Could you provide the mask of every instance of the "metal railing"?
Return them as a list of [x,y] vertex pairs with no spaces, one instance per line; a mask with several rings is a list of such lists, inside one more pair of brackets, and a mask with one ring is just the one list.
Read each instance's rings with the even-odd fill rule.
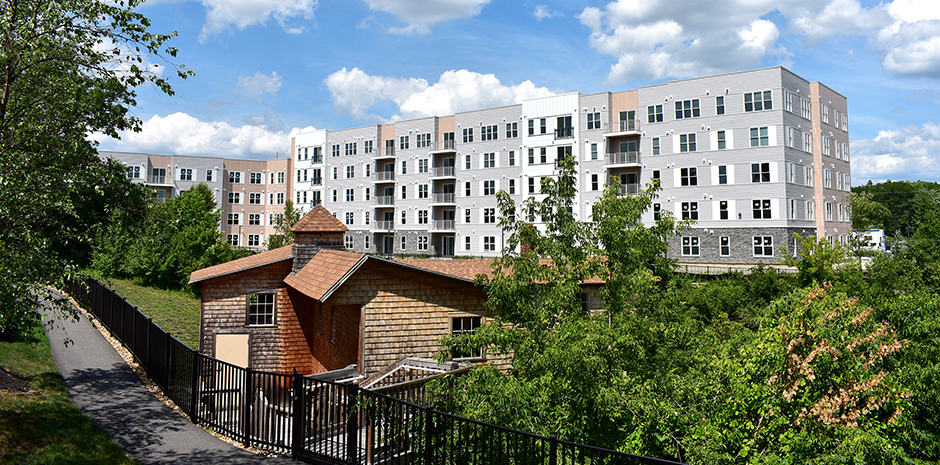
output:
[[311,183],[313,185],[322,185],[322,177],[313,177]]
[[623,184],[618,186],[617,190],[619,195],[621,196],[634,195],[638,194],[641,188],[640,184]]
[[395,181],[395,171],[375,171],[372,176],[374,181]]
[[629,152],[618,152],[606,153],[605,158],[605,164],[610,165],[633,164],[638,164],[639,162],[640,155],[638,151],[631,151]]
[[455,225],[456,224],[455,220],[439,220],[435,219],[432,224],[433,228],[431,229],[440,231],[442,230],[447,231],[451,231],[456,230]]
[[562,127],[564,128],[559,128],[555,130],[555,139],[565,139],[574,137],[574,127]]
[[395,205],[394,199],[395,201],[395,196],[374,196],[373,199],[373,204],[378,205]]
[[147,182],[151,184],[166,184],[166,176],[160,176],[151,175],[147,177]]
[[431,203],[455,203],[455,193],[432,193]]
[[380,220],[375,222],[373,230],[378,231],[389,231],[394,230],[394,226],[395,222],[393,221]]
[[629,132],[638,132],[640,127],[639,120],[628,120],[612,121],[605,123],[604,132],[606,133]]
[[443,166],[441,167],[432,167],[432,177],[451,177],[455,176],[455,166]]
[[383,150],[383,155],[388,157],[392,157],[395,156],[395,147],[393,146],[385,146]]
[[[268,373],[241,367],[201,354],[178,341],[116,293],[90,278],[83,283],[69,282],[66,288],[79,304],[88,309],[137,359],[163,391],[194,423],[211,428],[219,434],[260,450],[286,455],[310,463],[374,464],[378,463],[469,464],[517,463],[545,465],[576,463],[593,465],[612,464],[673,465],[677,462],[633,455],[514,430],[442,412],[351,384],[343,384],[319,379],[314,375]],[[382,390],[390,394],[431,404],[435,400],[419,385],[410,385],[405,392],[395,392],[390,387]]]
[[455,150],[455,140],[442,140],[440,141],[436,141],[435,145],[436,149],[435,150]]

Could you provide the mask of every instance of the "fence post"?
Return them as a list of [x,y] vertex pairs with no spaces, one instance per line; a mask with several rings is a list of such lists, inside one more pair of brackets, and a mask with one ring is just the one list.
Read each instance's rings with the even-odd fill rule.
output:
[[549,439],[550,439],[550,450],[549,465],[557,465],[557,435],[551,435]]
[[431,443],[432,437],[431,431],[432,421],[432,416],[434,412],[433,408],[429,406],[424,408],[425,418],[425,465],[430,465],[432,462],[432,447]]
[[249,365],[245,370],[246,375],[245,379],[243,400],[242,404],[243,408],[243,420],[242,418],[244,440],[243,443],[246,447],[251,447],[251,407],[252,385],[252,371]]
[[358,418],[357,403],[359,391],[358,385],[352,384],[347,386],[347,410],[346,433],[346,462],[349,464],[356,464],[358,460]]
[[305,418],[303,406],[304,389],[303,382],[303,376],[298,373],[295,367],[292,377],[292,427],[291,450],[291,459],[298,460],[303,447],[303,435]]
[[199,352],[194,351],[194,356],[193,377],[191,394],[192,392],[190,420],[197,425],[199,421],[199,388],[201,377],[202,366],[201,355]]

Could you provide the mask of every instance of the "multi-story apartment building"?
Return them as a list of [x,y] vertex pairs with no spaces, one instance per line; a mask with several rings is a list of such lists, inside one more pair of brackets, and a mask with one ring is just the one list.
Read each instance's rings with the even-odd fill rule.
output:
[[156,155],[136,153],[101,151],[100,157],[116,159],[128,167],[128,179],[151,186],[160,200],[175,196],[199,183],[205,183],[214,193],[217,204],[221,211],[220,229],[226,240],[234,246],[258,250],[266,248],[267,239],[273,234],[276,216],[282,214],[285,202],[293,192],[291,175],[294,171],[293,162],[290,158],[265,161],[170,155]]
[[357,252],[442,256],[467,255],[494,256],[500,253],[504,239],[498,226],[496,192],[504,189],[517,203],[539,195],[541,179],[558,175],[557,160],[568,155],[577,159],[578,185],[576,216],[586,221],[610,177],[620,179],[622,196],[634,194],[653,179],[660,179],[663,189],[644,221],[651,222],[664,211],[697,221],[693,229],[674,239],[670,253],[688,263],[775,263],[781,246],[794,251],[793,233],[843,240],[851,233],[847,196],[851,187],[846,98],[820,83],[806,81],[783,67],[763,69],[676,81],[624,91],[589,94],[571,93],[527,100],[515,105],[343,130],[321,130],[295,135],[291,148],[295,161],[295,199],[300,206],[322,203],[347,225],[346,247]]

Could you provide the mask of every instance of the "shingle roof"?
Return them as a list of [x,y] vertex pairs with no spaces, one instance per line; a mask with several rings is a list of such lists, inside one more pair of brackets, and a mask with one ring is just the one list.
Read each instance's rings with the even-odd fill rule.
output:
[[394,262],[442,274],[466,280],[473,281],[477,274],[484,274],[488,276],[492,276],[492,271],[491,266],[494,259],[399,259]]
[[349,230],[342,222],[335,217],[321,204],[316,206],[306,214],[294,225],[289,229],[293,232],[345,232]]
[[197,270],[191,273],[190,280],[190,284],[262,266],[293,258],[292,257],[292,246],[288,245],[283,247],[213,266]]
[[334,250],[320,249],[299,272],[290,274],[284,279],[285,283],[305,295],[321,302],[326,300],[366,260],[367,255]]

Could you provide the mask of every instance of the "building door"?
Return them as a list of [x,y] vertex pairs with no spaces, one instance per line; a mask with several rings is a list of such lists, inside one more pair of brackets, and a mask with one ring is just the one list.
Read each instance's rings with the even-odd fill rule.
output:
[[394,250],[394,235],[385,235],[383,242],[383,253],[389,255],[393,254]]
[[454,250],[455,246],[455,240],[454,236],[444,236],[442,243],[441,256],[454,256],[455,252]]
[[620,176],[621,184],[624,185],[633,184],[637,184],[638,182],[636,173],[621,173]]

